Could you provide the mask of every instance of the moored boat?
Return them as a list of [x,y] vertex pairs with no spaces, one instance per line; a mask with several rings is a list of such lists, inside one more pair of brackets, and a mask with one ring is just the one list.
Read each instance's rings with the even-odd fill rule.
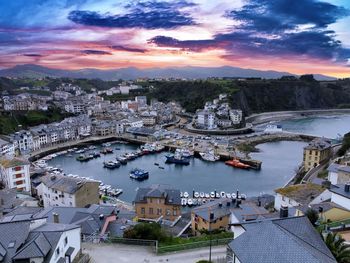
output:
[[247,164],[245,164],[239,161],[239,160],[235,158],[231,160],[225,162],[225,164],[233,167],[243,169],[247,169],[251,168],[251,166]]
[[131,170],[129,175],[130,177],[130,178],[138,180],[144,180],[149,178],[149,172],[146,171],[138,168],[134,168],[136,169]]
[[209,150],[208,152],[201,152],[199,153],[202,159],[206,161],[213,162],[220,160],[220,156],[215,154],[213,150]]
[[103,162],[104,167],[110,169],[112,169],[120,167],[120,163],[117,161],[107,161]]

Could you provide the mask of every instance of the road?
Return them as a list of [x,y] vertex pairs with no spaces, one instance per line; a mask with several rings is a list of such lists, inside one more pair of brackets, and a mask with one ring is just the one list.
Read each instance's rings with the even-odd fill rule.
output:
[[[120,263],[128,262],[139,263],[156,263],[160,262],[181,263],[194,263],[200,260],[207,259],[208,261],[209,255],[209,248],[204,248],[200,249],[183,251],[159,256],[153,253],[149,247],[129,245],[115,244],[108,244],[100,243],[102,244],[83,243],[83,253],[88,253],[91,257],[93,263],[117,262]],[[212,260],[221,259],[221,260],[225,257],[226,253],[226,246],[221,246],[217,247],[212,247]]]

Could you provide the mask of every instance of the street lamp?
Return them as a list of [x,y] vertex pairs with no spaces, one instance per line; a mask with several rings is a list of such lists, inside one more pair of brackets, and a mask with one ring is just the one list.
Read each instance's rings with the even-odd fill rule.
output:
[[209,223],[209,242],[210,240],[209,247],[209,262],[211,263],[211,248],[212,244],[211,241],[211,222],[214,218],[214,213],[212,212],[210,212]]

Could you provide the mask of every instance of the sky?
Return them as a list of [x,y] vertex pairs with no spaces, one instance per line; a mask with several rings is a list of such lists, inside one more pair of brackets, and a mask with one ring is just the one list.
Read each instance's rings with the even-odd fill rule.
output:
[[52,68],[69,69],[95,68],[102,69],[111,69],[129,67],[143,68],[185,66],[219,67],[226,65],[252,69],[285,71],[296,74],[317,73],[338,77],[350,77],[350,0],[344,0],[174,0],[168,1],[140,0],[0,0],[0,68],[7,68],[22,64],[35,64]]

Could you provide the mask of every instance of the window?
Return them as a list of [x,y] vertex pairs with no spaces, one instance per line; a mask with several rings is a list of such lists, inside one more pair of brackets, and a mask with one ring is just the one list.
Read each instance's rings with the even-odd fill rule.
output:
[[65,247],[68,243],[68,237],[65,237],[64,242]]
[[145,214],[145,208],[143,206],[141,209],[141,214]]
[[153,214],[153,208],[149,208],[149,214]]
[[59,248],[57,248],[56,251],[56,256],[58,256],[60,252],[59,253]]
[[157,211],[157,215],[161,215],[162,213],[162,209],[158,208]]
[[171,214],[170,209],[166,209],[166,215],[169,216]]
[[173,210],[173,216],[176,216],[177,214],[177,209],[175,207]]

